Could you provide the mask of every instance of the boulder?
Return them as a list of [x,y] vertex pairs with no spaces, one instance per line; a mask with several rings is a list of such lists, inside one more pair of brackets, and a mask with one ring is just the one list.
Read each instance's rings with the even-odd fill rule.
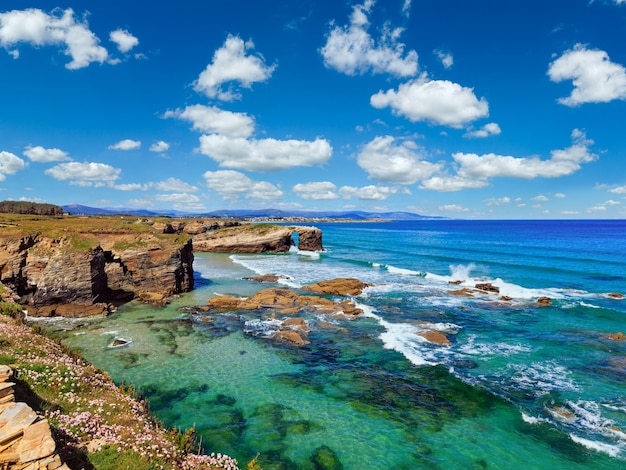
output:
[[343,295],[341,296],[349,295],[353,296],[358,295],[367,287],[371,286],[371,284],[364,283],[355,278],[337,278],[331,280],[321,281],[304,287],[303,290],[309,291],[315,293],[325,295]]
[[305,320],[301,318],[291,318],[284,320],[281,324],[282,327],[285,327],[295,329],[299,329],[306,330],[307,328],[307,324]]
[[543,307],[551,306],[552,302],[552,299],[548,297],[544,296],[541,297],[537,299],[537,304],[538,306]]
[[607,293],[607,297],[614,299],[624,299],[624,295],[620,293],[617,292]]
[[307,340],[303,339],[303,337],[298,333],[294,331],[290,330],[281,330],[276,333],[276,338],[281,341],[290,343],[298,345],[306,345],[311,343]]
[[438,331],[434,330],[425,330],[417,332],[417,334],[425,339],[429,342],[434,344],[450,346],[451,343],[447,337],[442,333]]
[[475,288],[481,291],[498,294],[500,289],[496,286],[494,286],[490,283],[480,283],[475,285]]

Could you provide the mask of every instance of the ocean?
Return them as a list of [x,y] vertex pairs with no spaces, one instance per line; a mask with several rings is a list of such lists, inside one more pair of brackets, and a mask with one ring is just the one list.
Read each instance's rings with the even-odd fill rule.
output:
[[[626,221],[492,221],[422,220],[406,222],[321,223],[325,252],[317,253],[293,251],[283,254],[195,254],[196,288],[162,309],[132,302],[107,319],[53,321],[46,325],[62,333],[63,341],[110,374],[116,382],[133,383],[149,401],[152,412],[167,425],[179,428],[194,426],[205,450],[225,453],[237,458],[242,468],[258,453],[263,470],[282,469],[614,469],[626,469],[626,340],[608,335],[626,332],[626,301],[609,294],[626,293]],[[278,322],[254,312],[196,313],[186,307],[203,304],[216,293],[246,297],[267,286],[297,287],[336,277],[354,277],[373,285],[354,299],[365,313],[355,321],[305,313],[311,345],[301,346],[277,343],[270,338]],[[449,293],[479,283],[491,283],[500,293],[479,293],[469,298]],[[241,278],[269,272],[286,276],[277,284],[260,284]],[[450,345],[433,344],[417,333],[433,329],[449,337]],[[116,336],[132,341],[126,347],[109,347]],[[538,306],[539,297],[550,297],[551,305]]]

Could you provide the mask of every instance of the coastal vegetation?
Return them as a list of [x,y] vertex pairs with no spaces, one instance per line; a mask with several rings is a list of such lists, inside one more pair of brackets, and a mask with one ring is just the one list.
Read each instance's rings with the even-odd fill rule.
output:
[[37,203],[26,201],[0,201],[0,213],[24,214],[39,215],[49,215],[58,216],[63,214],[63,209],[59,206],[51,204],[41,203]]
[[[8,365],[14,370],[17,387],[16,399],[25,402],[49,421],[57,444],[57,452],[71,469],[131,469],[135,470],[162,469],[237,469],[237,461],[221,453],[203,454],[196,440],[194,429],[181,430],[165,428],[150,412],[148,405],[132,385],[123,383],[118,387],[105,372],[88,363],[77,354],[44,334],[40,328],[28,326],[16,315],[0,315],[0,364]],[[9,298],[2,303],[12,303]]]

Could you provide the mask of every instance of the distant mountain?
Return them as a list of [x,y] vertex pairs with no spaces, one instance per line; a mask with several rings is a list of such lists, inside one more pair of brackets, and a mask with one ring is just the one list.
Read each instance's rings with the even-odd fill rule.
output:
[[435,219],[442,217],[431,217],[403,211],[383,212],[351,211],[287,211],[276,209],[256,209],[220,210],[204,213],[189,213],[178,211],[152,211],[141,209],[115,208],[97,208],[75,204],[63,206],[64,211],[73,215],[129,215],[141,217],[169,216],[174,217],[221,217],[244,218],[261,218],[278,219],[300,217],[310,219],[341,219],[364,220],[412,220]]

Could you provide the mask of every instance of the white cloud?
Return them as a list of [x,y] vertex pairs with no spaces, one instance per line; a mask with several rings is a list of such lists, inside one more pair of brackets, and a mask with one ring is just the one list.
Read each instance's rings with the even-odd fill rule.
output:
[[256,140],[257,139],[231,138],[221,135],[212,134],[200,136],[200,152],[215,160],[223,167],[244,169],[252,171],[265,171],[280,170],[300,166],[310,166],[325,163],[331,157],[332,149],[327,140],[318,138],[313,141],[291,140],[277,140],[272,138]]
[[468,130],[464,137],[477,138],[485,138],[494,135],[498,135],[501,133],[501,129],[497,123],[487,123],[482,128],[474,130]]
[[28,157],[31,161],[40,162],[49,162],[66,161],[71,160],[68,155],[68,153],[57,148],[46,149],[41,146],[37,146],[33,147],[29,146],[23,151],[24,155]]
[[625,186],[617,187],[610,190],[609,191],[609,192],[617,194],[626,194],[626,184]]
[[4,151],[0,151],[0,181],[6,180],[6,174],[10,175],[14,174],[18,171],[23,170],[26,166],[24,161],[20,158],[12,153]]
[[621,203],[622,202],[612,200],[608,200],[604,202],[603,205],[620,205]]
[[334,183],[325,181],[326,182],[319,182],[299,183],[292,187],[293,192],[303,199],[310,200],[334,200],[340,198],[336,191],[337,187]]
[[344,199],[348,199],[355,197],[361,200],[375,200],[379,201],[388,199],[390,196],[398,193],[398,188],[382,186],[367,185],[369,186],[359,187],[361,188],[346,186],[341,187],[339,191]]
[[540,195],[533,197],[532,200],[534,201],[545,202],[550,200],[545,196],[541,194]]
[[558,198],[564,198],[567,196],[563,193],[557,193],[553,195],[555,196],[553,197]]
[[244,88],[250,88],[253,83],[268,81],[277,65],[268,66],[264,62],[264,58],[260,55],[245,55],[248,51],[254,49],[254,45],[252,41],[245,42],[237,36],[228,35],[224,45],[214,53],[213,60],[205,69],[194,83],[194,89],[198,92],[203,93],[210,98],[217,98],[224,101],[232,101],[240,98],[240,94],[233,89],[232,84],[226,89],[221,88],[225,83],[236,82]]
[[509,197],[504,197],[500,198],[491,198],[486,200],[485,202],[487,206],[498,206],[510,203],[510,201],[511,201]]
[[212,134],[214,133],[233,138],[241,137],[246,138],[252,135],[255,126],[254,119],[249,116],[245,113],[239,113],[227,111],[214,107],[199,105],[187,106],[184,110],[178,109],[174,111],[167,111],[163,116],[167,118],[178,118],[193,123],[193,129]]
[[[403,7],[402,6],[402,11],[408,18],[412,1],[413,0],[404,0]],[[620,0],[622,1],[626,1],[626,0]]]
[[72,70],[86,67],[93,62],[104,63],[108,58],[108,53],[106,49],[99,45],[99,39],[89,29],[88,24],[85,18],[78,22],[74,17],[74,11],[70,8],[64,10],[56,9],[48,14],[39,9],[14,10],[0,14],[0,46],[5,47],[14,58],[19,57],[19,52],[15,47],[20,43],[28,43],[35,47],[46,46],[57,46],[64,47],[64,54],[70,56],[72,60],[65,67]]
[[141,146],[141,142],[129,139],[125,139],[114,144],[109,146],[108,149],[113,150],[121,150],[125,151],[139,149]]
[[152,144],[149,149],[150,151],[160,153],[166,152],[170,148],[170,144],[164,141],[160,140]]
[[249,199],[253,199],[265,201],[280,199],[284,194],[277,186],[265,181],[254,181],[242,173],[230,170],[222,170],[220,171],[208,171],[203,174],[208,187],[216,191],[226,199],[232,199],[236,200],[239,196],[243,196]]
[[368,173],[370,178],[381,181],[403,184],[412,184],[421,179],[430,177],[440,166],[423,160],[423,156],[416,152],[414,143],[408,142],[401,144],[396,144],[393,136],[378,136],[366,145],[359,154],[357,159],[358,165]]
[[439,210],[449,212],[467,212],[470,210],[458,204],[449,204],[447,205],[439,206]]
[[[370,0],[366,0],[363,5],[355,5],[350,19],[350,24],[345,26],[334,26],[327,37],[326,43],[320,50],[326,67],[331,68],[348,75],[363,74],[369,71],[373,73],[387,73],[400,77],[414,76],[418,70],[418,55],[413,49],[405,54],[405,45],[398,40],[404,28],[393,28],[387,24],[382,28],[380,39],[376,40],[367,32],[370,24],[367,16],[375,2]],[[404,6],[407,12],[411,2],[406,0]]]
[[123,184],[113,185],[112,187],[117,190],[124,191],[132,191],[141,190],[145,191],[149,189],[150,186],[146,184],[132,183],[126,183],[128,184]]
[[434,51],[435,55],[438,57],[445,69],[448,69],[452,67],[454,63],[454,60],[452,54],[448,52],[445,52],[439,49],[438,49]]
[[602,212],[607,210],[608,209],[604,206],[600,204],[598,204],[593,207],[589,208],[586,212],[588,213],[597,212]]
[[64,181],[68,180],[72,181],[76,184],[85,186],[89,186],[100,183],[111,183],[118,179],[122,171],[107,164],[91,162],[69,162],[57,165],[45,171],[46,174],[58,180]]
[[565,98],[560,98],[558,102],[567,106],[577,106],[584,103],[594,103],[607,102],[617,99],[626,100],[626,69],[621,65],[610,61],[608,54],[604,51],[595,49],[591,51],[581,44],[577,44],[574,49],[566,51],[563,55],[550,64],[548,74],[552,81],[559,82],[572,79],[574,88],[570,96]]
[[160,191],[164,191],[183,192],[187,193],[192,192],[197,192],[198,188],[182,181],[176,178],[171,177],[166,180],[151,184],[154,188]]
[[390,89],[385,92],[381,91],[370,97],[370,104],[376,108],[390,107],[395,115],[403,116],[413,122],[422,121],[428,121],[436,124],[458,128],[477,119],[485,117],[489,114],[488,103],[484,98],[478,99],[471,88],[464,87],[453,82],[442,80],[431,80],[424,74],[418,78],[400,85],[398,90]]
[[481,155],[460,153],[452,154],[457,167],[457,174],[453,176],[437,176],[421,183],[423,188],[441,191],[456,191],[462,189],[475,189],[487,186],[489,178],[500,177],[506,177],[532,179],[539,177],[552,178],[570,175],[580,169],[582,163],[587,163],[597,159],[597,155],[590,153],[589,147],[594,141],[587,139],[583,131],[576,129],[571,134],[573,144],[565,149],[552,151],[550,160],[542,160],[538,157],[520,158],[490,154]]
[[139,44],[139,40],[134,36],[126,30],[118,29],[110,33],[110,40],[116,44],[120,52],[125,53],[129,51],[135,47]]

